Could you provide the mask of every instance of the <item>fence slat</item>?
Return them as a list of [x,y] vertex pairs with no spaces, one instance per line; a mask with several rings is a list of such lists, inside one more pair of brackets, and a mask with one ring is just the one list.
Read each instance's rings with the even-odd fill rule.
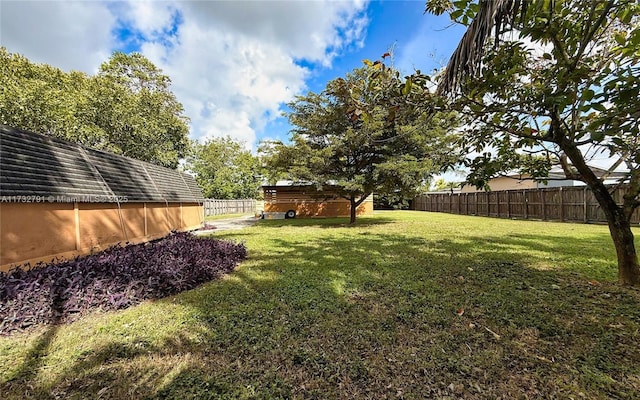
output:
[[205,216],[229,214],[242,213],[256,213],[256,201],[252,199],[222,200],[216,199],[204,199],[203,205]]
[[[553,220],[587,223],[607,223],[605,215],[599,206],[591,190],[587,187],[560,187],[556,188],[531,189],[489,192],[472,192],[473,196],[468,195],[472,193],[432,193],[414,198],[414,209],[419,211],[446,212],[456,214],[493,216],[513,218]],[[620,205],[623,200],[624,186],[619,186],[614,189],[612,196]],[[640,224],[640,208],[633,213],[631,220],[632,224]],[[501,206],[506,206],[505,212],[501,211]]]

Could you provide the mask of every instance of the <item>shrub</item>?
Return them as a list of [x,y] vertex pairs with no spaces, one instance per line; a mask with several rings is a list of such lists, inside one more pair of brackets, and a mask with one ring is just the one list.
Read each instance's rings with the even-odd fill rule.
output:
[[16,330],[21,330],[36,324],[68,321],[93,309],[113,310],[126,308],[147,299],[166,297],[195,287],[202,283],[213,280],[233,270],[238,263],[247,257],[245,245],[209,238],[199,238],[187,232],[175,232],[164,238],[150,243],[112,247],[99,253],[70,260],[46,264],[40,263],[30,269],[28,264],[5,273],[0,272],[0,334],[6,334]]

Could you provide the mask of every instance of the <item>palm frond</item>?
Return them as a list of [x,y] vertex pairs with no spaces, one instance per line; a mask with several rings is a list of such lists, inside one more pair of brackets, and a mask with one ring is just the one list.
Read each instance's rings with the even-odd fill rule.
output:
[[439,82],[437,90],[439,94],[450,94],[459,90],[463,79],[468,76],[478,76],[482,59],[487,42],[493,38],[497,44],[500,35],[507,27],[512,27],[518,15],[524,16],[530,0],[480,0],[478,12],[466,31],[449,61],[444,74]]

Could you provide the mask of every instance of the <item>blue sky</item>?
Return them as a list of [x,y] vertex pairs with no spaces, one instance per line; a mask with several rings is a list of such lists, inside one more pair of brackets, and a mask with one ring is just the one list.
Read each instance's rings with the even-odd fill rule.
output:
[[113,51],[140,51],[171,77],[173,90],[191,121],[191,138],[202,141],[212,137],[229,136],[255,149],[259,141],[265,139],[287,139],[289,127],[285,118],[280,116],[287,102],[308,91],[320,92],[329,80],[337,78],[362,65],[362,59],[376,60],[391,48],[394,53],[394,65],[407,75],[415,68],[429,72],[444,65],[464,32],[463,26],[451,26],[447,15],[438,17],[424,13],[424,1],[146,1],[21,1],[3,0],[0,4],[0,44],[11,52],[23,54],[34,62],[46,63],[64,69],[94,73]]
[[[427,73],[444,66],[464,33],[464,27],[451,24],[448,16],[437,17],[430,14],[424,14],[424,1],[380,1],[369,3],[366,12],[369,21],[363,41],[363,47],[348,49],[334,59],[331,67],[324,67],[320,65],[306,64],[311,70],[310,76],[305,81],[310,91],[318,92],[323,90],[328,81],[343,76],[348,72],[363,65],[362,59],[374,60],[378,59],[386,52],[393,48],[395,65],[404,74],[411,74],[415,68]],[[284,140],[289,127],[283,117],[268,124],[263,133],[264,137],[276,137]]]

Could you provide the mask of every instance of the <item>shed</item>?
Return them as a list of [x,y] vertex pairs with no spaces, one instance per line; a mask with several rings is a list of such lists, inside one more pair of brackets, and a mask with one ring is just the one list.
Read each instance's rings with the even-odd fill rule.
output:
[[54,258],[67,258],[90,253],[118,243],[138,243],[161,237],[174,230],[188,230],[200,227],[203,222],[203,196],[193,177],[178,171],[122,156],[88,148],[78,144],[47,136],[0,125],[0,270],[7,270],[13,265],[29,262],[50,261]]
[[[319,188],[314,185],[308,184],[295,184],[289,181],[280,181],[273,185],[266,185],[262,187],[264,192],[264,212],[286,212],[291,210],[295,211],[297,217],[342,217],[350,215],[350,202],[346,199],[339,197],[335,186],[330,185]],[[373,195],[369,195],[357,208],[357,215],[373,215]]]

